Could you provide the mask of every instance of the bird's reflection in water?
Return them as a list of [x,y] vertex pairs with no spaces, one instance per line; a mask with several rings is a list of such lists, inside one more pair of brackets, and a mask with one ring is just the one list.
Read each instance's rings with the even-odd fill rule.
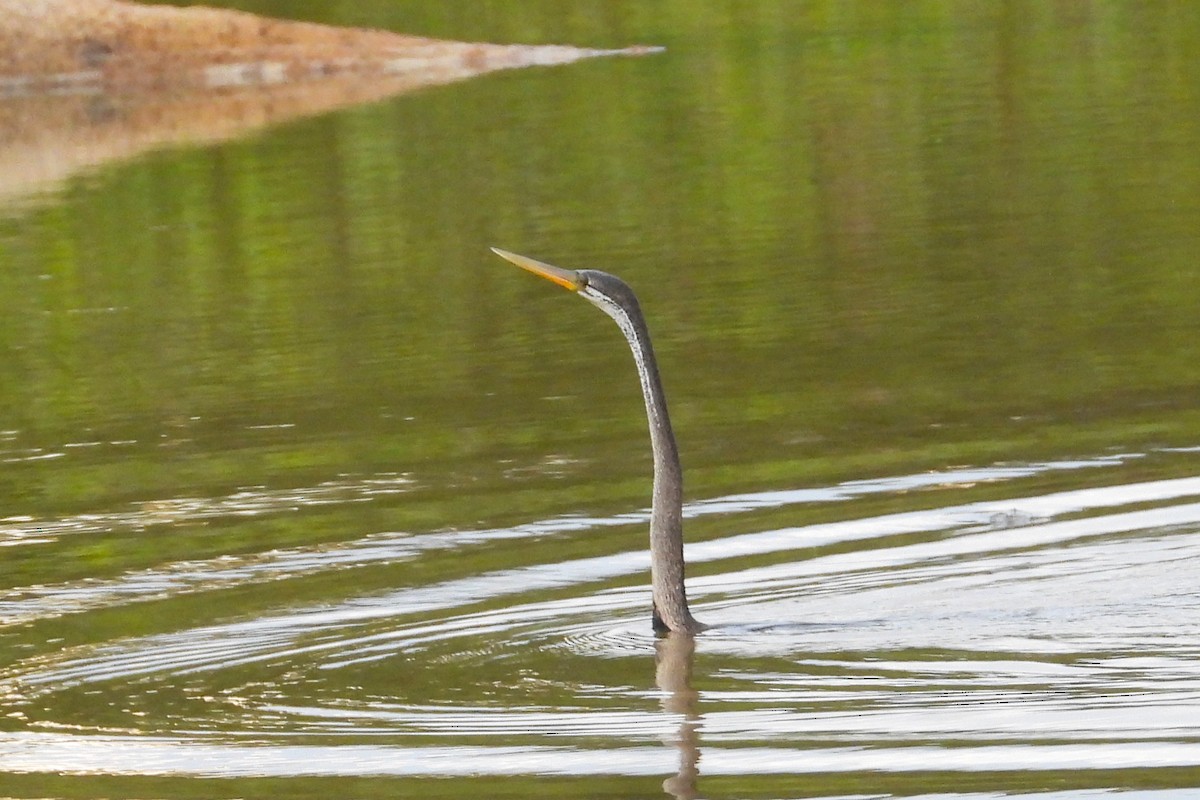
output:
[[678,730],[671,741],[679,750],[679,769],[676,775],[664,781],[663,788],[669,794],[682,800],[690,800],[699,796],[697,786],[701,716],[697,710],[698,693],[692,688],[692,672],[695,644],[694,636],[684,633],[672,633],[656,641],[656,684],[663,693],[661,703],[663,710],[671,714],[679,715],[681,719]]

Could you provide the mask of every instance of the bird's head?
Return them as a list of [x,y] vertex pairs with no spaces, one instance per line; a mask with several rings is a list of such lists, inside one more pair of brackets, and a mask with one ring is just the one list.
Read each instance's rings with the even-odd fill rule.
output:
[[493,247],[493,252],[521,268],[547,279],[573,292],[578,293],[621,323],[621,319],[617,314],[625,315],[638,308],[636,297],[630,287],[621,279],[608,273],[596,270],[568,270],[521,255]]

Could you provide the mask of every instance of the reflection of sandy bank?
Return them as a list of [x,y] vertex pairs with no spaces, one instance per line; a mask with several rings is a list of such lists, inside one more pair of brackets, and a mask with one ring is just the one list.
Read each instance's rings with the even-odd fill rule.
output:
[[147,6],[113,0],[0,0],[0,203],[50,189],[81,170],[167,144],[224,140],[277,122],[508,68],[566,63],[590,56],[643,53],[646,49],[596,50],[559,46],[533,46],[451,42],[378,31],[269,19],[241,12],[195,7]]

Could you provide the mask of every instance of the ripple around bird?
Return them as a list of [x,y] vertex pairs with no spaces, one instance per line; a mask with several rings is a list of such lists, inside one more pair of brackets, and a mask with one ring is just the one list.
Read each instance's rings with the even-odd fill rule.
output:
[[[1200,501],[1200,479],[1185,478],[1038,494],[855,517],[853,497],[902,494],[915,485],[955,486],[965,473],[947,472],[805,490],[716,498],[688,506],[691,519],[714,515],[743,531],[763,512],[848,501],[847,516],[836,521],[718,536],[688,546],[696,613],[712,625],[685,654],[671,653],[646,624],[645,553],[639,549],[516,566],[307,605],[303,603],[136,636],[43,650],[9,665],[0,678],[15,724],[0,736],[0,769],[229,776],[366,775],[656,774],[673,770],[684,742],[701,751],[706,775],[849,771],[1101,769],[1200,765]],[[10,592],[3,605],[8,618],[33,627],[61,617],[117,610],[130,603],[168,602],[340,572],[386,568],[499,543],[526,544],[533,559],[560,537],[640,528],[643,512],[606,517],[550,519],[514,528],[411,535],[382,533],[343,544],[181,564],[113,578]],[[1112,465],[1106,460],[967,472],[999,483],[1050,470]]]

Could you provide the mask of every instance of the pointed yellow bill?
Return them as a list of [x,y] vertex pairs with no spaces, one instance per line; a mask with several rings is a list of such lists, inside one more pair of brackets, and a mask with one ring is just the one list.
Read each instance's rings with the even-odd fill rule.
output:
[[524,269],[549,280],[567,289],[577,292],[584,288],[585,283],[581,275],[577,272],[560,268],[531,258],[493,247],[492,251],[503,258]]

